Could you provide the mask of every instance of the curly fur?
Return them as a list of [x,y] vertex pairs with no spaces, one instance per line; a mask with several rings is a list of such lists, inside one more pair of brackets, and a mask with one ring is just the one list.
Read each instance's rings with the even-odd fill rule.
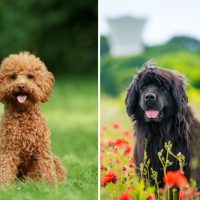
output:
[[[38,58],[27,52],[20,52],[22,53],[11,55],[2,61],[0,72],[0,100],[4,105],[4,112],[0,126],[0,180],[1,184],[7,184],[14,183],[18,179],[23,178],[44,181],[49,183],[53,183],[56,181],[65,181],[66,171],[59,158],[52,155],[50,144],[50,132],[47,123],[42,114],[39,106],[40,102],[47,102],[52,90],[54,82],[54,78],[51,72],[48,71],[44,63]],[[18,102],[17,97],[20,93],[27,94],[27,99],[22,103]]]
[[[163,186],[163,170],[157,154],[164,146],[165,142],[170,140],[173,145],[172,151],[176,154],[180,152],[185,156],[186,163],[183,169],[188,180],[191,176],[196,179],[199,186],[200,182],[200,156],[199,152],[200,144],[200,122],[195,117],[188,102],[188,99],[185,90],[186,80],[184,76],[177,72],[163,69],[155,67],[154,64],[149,63],[139,72],[138,72],[135,78],[129,87],[126,99],[126,106],[128,115],[130,116],[133,122],[134,126],[136,142],[134,154],[138,168],[144,159],[145,139],[147,139],[147,149],[146,147],[147,156],[150,161],[149,172],[151,167],[158,172],[158,179],[160,186]],[[139,103],[143,84],[151,84],[155,83],[161,88],[168,91],[172,102],[170,102],[168,107],[163,111],[165,118],[158,122],[152,121],[148,122],[144,120],[144,115]],[[173,165],[168,167],[167,171],[171,170],[173,171],[179,169],[179,163],[171,156],[169,156],[169,160],[173,162]],[[198,163],[196,167],[190,164],[194,158]]]

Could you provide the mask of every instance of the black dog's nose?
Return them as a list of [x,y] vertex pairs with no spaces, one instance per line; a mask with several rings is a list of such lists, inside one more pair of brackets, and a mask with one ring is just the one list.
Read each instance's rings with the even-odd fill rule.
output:
[[24,90],[25,86],[23,84],[19,84],[18,86],[19,90],[22,90],[20,91]]
[[156,95],[153,93],[147,93],[145,96],[145,101],[155,101],[156,99]]

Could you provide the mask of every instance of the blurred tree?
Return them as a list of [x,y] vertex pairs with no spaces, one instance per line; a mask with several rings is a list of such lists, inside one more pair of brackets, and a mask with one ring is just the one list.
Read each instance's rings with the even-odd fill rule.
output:
[[177,36],[168,41],[167,43],[150,47],[146,47],[145,51],[141,54],[135,56],[123,57],[113,57],[108,54],[103,54],[101,58],[101,90],[113,96],[116,96],[125,91],[132,79],[132,75],[146,62],[151,59],[155,60],[159,66],[166,68],[173,69],[178,71],[186,75],[190,81],[191,84],[196,88],[200,88],[200,52],[200,41],[193,38],[181,36]]
[[194,38],[185,36],[176,36],[172,38],[165,44],[148,47],[146,47],[145,52],[145,53],[150,55],[151,54],[152,56],[166,53],[170,53],[180,51],[185,51],[194,52],[199,52],[200,50],[200,41]]
[[97,26],[98,22],[97,17],[97,0],[74,1],[72,0],[64,1],[66,0],[25,0],[3,0],[0,4],[0,28],[1,32],[0,43],[0,60],[9,54],[18,52],[23,50],[27,50],[39,56],[46,64],[51,71],[58,74],[68,73],[81,74],[97,73],[97,51],[98,31]]
[[109,47],[108,43],[107,38],[106,36],[100,36],[100,52],[101,56],[109,53]]

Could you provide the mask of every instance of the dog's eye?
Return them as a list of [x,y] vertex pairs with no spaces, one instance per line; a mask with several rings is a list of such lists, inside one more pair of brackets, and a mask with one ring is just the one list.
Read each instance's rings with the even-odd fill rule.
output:
[[140,88],[143,90],[144,90],[148,87],[144,85]]
[[15,74],[13,74],[9,77],[13,80],[16,80],[17,79],[17,75]]
[[33,79],[35,77],[33,75],[29,74],[27,76],[28,79]]

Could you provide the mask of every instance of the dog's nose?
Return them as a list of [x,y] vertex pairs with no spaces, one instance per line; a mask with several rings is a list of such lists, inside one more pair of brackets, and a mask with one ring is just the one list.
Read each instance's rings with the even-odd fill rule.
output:
[[24,84],[19,84],[18,86],[19,90],[22,90],[20,91],[24,90],[25,87]]
[[145,101],[156,101],[156,95],[153,93],[147,93],[145,96]]

